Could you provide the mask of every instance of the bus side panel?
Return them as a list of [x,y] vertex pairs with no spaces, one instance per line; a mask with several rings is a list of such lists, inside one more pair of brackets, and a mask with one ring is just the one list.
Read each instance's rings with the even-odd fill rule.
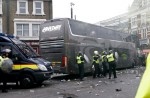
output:
[[134,56],[135,53],[132,52],[136,50],[135,49],[132,44],[123,42],[111,41],[111,43],[110,48],[111,46],[113,50],[118,53],[117,66],[117,68],[125,68],[132,67],[132,66],[134,62],[133,58],[135,58],[135,54]]
[[74,45],[70,45],[66,46],[69,48],[67,48],[68,52],[67,50],[68,64],[68,73],[71,74],[77,74],[79,73],[78,68],[78,66],[76,62],[76,57],[78,53],[78,51],[82,51],[85,58],[86,58],[84,66],[84,70],[86,74],[87,73],[92,72],[92,68],[93,54],[94,56],[93,51],[95,50],[102,51],[102,48],[92,45],[93,44],[86,46],[87,45],[82,45],[82,46],[78,44]]

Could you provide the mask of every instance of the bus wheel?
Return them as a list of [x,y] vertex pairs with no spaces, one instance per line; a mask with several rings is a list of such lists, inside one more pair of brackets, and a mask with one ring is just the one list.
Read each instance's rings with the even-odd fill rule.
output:
[[22,88],[29,88],[33,86],[34,82],[33,77],[32,76],[27,74],[23,74],[20,79],[20,84]]

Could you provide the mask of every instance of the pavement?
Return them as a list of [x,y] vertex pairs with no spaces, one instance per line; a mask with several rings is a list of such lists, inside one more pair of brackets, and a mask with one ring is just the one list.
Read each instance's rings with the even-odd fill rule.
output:
[[13,86],[8,87],[10,88],[8,93],[1,93],[0,91],[0,98],[134,98],[135,95],[141,79],[143,73],[145,69],[145,67],[135,67],[137,68],[127,69],[117,71],[117,77],[119,78],[113,79],[103,78],[99,78],[93,79],[92,76],[86,76],[84,79],[84,81],[80,81],[74,77],[66,77],[68,76],[57,77],[53,76],[52,80],[46,81],[40,86],[35,86],[34,88],[28,89],[21,89],[17,87]]

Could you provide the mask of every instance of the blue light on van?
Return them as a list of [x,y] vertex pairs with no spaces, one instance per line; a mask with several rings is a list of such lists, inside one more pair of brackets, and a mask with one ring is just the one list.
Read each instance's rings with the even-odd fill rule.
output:
[[0,33],[0,36],[6,36],[6,34],[4,33]]
[[11,38],[15,38],[15,36],[11,35],[7,35],[7,37]]
[[15,38],[15,36],[4,33],[0,33],[0,36],[5,36],[11,38]]

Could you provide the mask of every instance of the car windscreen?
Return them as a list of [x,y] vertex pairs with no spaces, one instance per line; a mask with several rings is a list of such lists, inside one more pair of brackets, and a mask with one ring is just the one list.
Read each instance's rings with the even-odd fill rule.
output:
[[21,51],[22,53],[23,51],[23,55],[24,53],[27,57],[31,58],[32,57],[36,57],[40,56],[36,53],[35,52],[31,47],[31,46],[28,45],[21,41],[17,39],[11,39],[14,43],[14,44],[18,45],[17,46]]

